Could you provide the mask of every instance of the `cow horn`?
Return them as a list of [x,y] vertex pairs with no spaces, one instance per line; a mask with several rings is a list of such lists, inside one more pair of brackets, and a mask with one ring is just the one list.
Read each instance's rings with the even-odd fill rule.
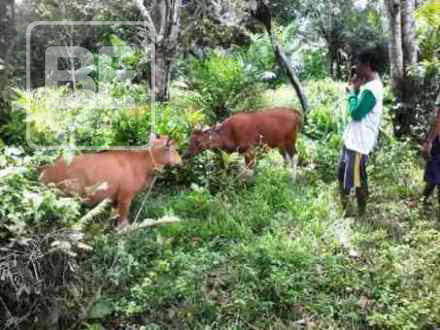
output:
[[169,147],[171,143],[171,138],[167,137],[166,146]]

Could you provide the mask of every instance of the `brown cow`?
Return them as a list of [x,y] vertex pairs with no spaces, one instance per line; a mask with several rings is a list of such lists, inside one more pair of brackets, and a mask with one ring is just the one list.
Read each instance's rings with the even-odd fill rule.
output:
[[277,107],[273,108],[266,108],[259,111],[238,113],[230,117],[220,124],[214,127],[204,130],[193,130],[191,137],[190,144],[182,158],[189,158],[207,149],[219,149],[229,153],[236,152],[242,153],[245,157],[246,167],[251,168],[255,165],[255,156],[252,148],[258,145],[267,145],[272,148],[278,148],[284,159],[286,165],[290,162],[296,174],[296,160],[295,156],[296,152],[295,145],[298,131],[300,130],[302,121],[300,113],[296,109],[288,107]]
[[75,157],[70,164],[66,164],[65,160],[61,158],[52,165],[45,167],[40,176],[40,181],[46,184],[54,183],[68,195],[78,194],[89,205],[93,205],[107,198],[111,199],[117,208],[118,214],[117,229],[121,229],[128,224],[127,218],[132,200],[137,192],[142,190],[151,183],[155,172],[166,165],[172,165],[181,164],[181,159],[176,150],[175,142],[164,136],[156,138],[151,148],[140,151],[111,151],[83,154]]

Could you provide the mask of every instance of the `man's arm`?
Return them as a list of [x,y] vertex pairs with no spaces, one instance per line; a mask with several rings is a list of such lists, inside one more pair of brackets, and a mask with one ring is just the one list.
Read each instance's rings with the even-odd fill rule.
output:
[[422,147],[422,155],[423,155],[425,159],[429,158],[430,153],[432,148],[432,144],[434,140],[438,135],[440,132],[440,114],[439,107],[436,107],[435,111],[437,112],[437,115],[434,123],[433,124],[424,144]]
[[358,121],[364,118],[368,113],[372,111],[372,110],[376,104],[376,99],[374,95],[371,91],[367,89],[362,91],[361,95],[359,97],[354,93],[350,94],[348,99],[349,105],[348,110],[353,120]]

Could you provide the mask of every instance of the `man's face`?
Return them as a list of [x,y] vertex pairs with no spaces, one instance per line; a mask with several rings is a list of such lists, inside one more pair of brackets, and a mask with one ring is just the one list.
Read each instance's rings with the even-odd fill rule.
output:
[[359,63],[356,65],[356,69],[357,75],[361,78],[365,78],[370,69],[368,64],[366,64]]

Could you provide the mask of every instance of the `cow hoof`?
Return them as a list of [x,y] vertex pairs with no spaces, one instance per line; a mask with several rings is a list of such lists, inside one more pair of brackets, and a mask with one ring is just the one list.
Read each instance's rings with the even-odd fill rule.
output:
[[125,232],[128,228],[129,224],[127,220],[124,220],[124,221],[118,224],[117,225],[115,229],[118,233],[120,233]]
[[254,173],[254,170],[249,168],[246,168],[242,170],[241,176],[242,178],[247,179],[253,177]]

